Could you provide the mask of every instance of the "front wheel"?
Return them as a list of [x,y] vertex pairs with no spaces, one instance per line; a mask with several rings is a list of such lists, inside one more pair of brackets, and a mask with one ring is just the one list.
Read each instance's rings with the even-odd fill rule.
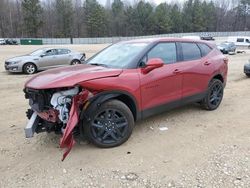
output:
[[250,73],[246,73],[246,76],[249,77],[250,77]]
[[127,141],[131,134],[134,126],[134,120],[133,115],[129,108],[122,102],[118,100],[111,100],[104,103],[94,112],[90,114],[92,114],[90,118],[92,120],[89,122],[84,122],[82,126],[84,130],[89,141],[99,147],[106,148],[118,146],[122,144]]
[[26,63],[23,68],[24,73],[27,74],[32,74],[36,73],[37,69],[35,65],[32,63]]
[[224,91],[224,87],[222,82],[221,81],[217,79],[214,79],[210,82],[207,93],[204,99],[202,100],[201,105],[202,105],[204,109],[212,111],[218,108],[223,98]]

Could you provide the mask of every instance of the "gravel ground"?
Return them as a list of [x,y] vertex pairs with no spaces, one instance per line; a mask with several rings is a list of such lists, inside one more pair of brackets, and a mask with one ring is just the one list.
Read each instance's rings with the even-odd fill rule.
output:
[[[53,134],[40,134],[31,139],[25,139],[23,129],[27,123],[25,112],[28,106],[22,91],[24,83],[30,76],[19,74],[9,74],[4,71],[3,63],[6,58],[27,53],[40,46],[0,46],[0,105],[0,187],[116,187],[219,187],[223,188],[240,187],[250,187],[250,128],[249,123],[250,101],[250,80],[243,73],[243,66],[250,57],[250,50],[246,53],[228,56],[230,61],[228,80],[223,101],[219,109],[212,112],[201,110],[198,105],[190,105],[138,122],[130,139],[120,147],[109,149],[99,149],[86,142],[78,142],[64,162],[60,161],[63,152],[58,145],[60,137]],[[75,45],[70,48],[85,52],[89,57],[107,45]]]

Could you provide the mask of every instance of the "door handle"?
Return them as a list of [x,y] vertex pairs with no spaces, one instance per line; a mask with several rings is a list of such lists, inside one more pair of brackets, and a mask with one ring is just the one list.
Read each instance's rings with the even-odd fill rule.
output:
[[209,62],[205,62],[204,65],[208,66],[208,65],[212,64]]
[[182,72],[178,69],[176,69],[172,72],[175,74],[181,73]]

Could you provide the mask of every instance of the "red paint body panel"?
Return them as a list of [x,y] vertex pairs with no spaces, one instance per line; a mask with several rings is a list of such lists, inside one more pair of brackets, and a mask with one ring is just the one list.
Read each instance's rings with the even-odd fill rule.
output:
[[35,89],[48,89],[55,88],[68,87],[72,87],[81,82],[93,79],[108,77],[118,76],[123,71],[120,69],[110,69],[99,66],[85,65],[79,65],[48,70],[40,73],[34,76],[29,80],[27,82],[24,87]]

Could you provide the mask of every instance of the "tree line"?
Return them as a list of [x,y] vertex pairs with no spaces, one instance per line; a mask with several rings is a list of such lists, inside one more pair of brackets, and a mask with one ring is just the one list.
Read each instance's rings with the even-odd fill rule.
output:
[[136,0],[133,4],[128,0],[107,0],[106,5],[102,5],[96,0],[4,0],[0,0],[0,37],[49,37],[53,38],[68,37],[99,37],[122,36],[129,36],[148,35],[172,33],[191,32],[235,31],[243,31],[250,30],[250,0],[188,0],[183,3],[162,3],[158,5],[141,0]]

